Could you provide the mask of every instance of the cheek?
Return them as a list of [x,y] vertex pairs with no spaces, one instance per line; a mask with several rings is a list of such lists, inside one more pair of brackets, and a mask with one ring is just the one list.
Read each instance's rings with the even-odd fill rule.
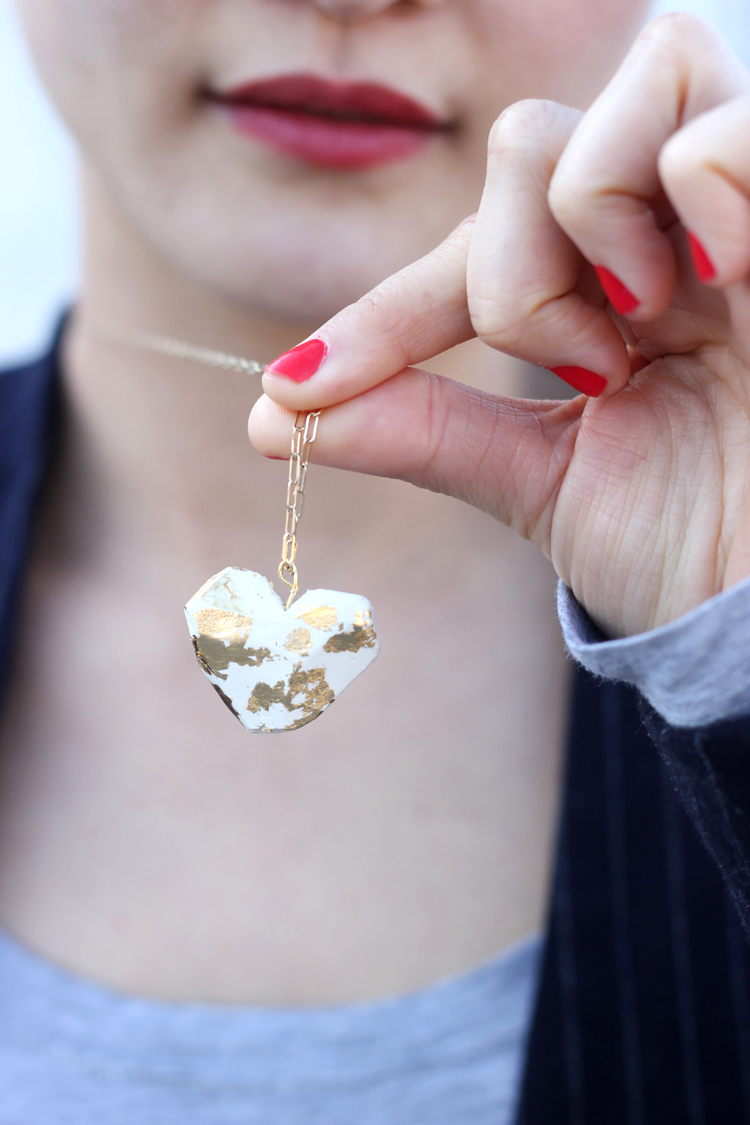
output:
[[86,148],[97,148],[130,121],[154,122],[167,115],[171,104],[191,98],[196,79],[195,24],[211,0],[20,0],[20,12],[33,54],[43,80],[65,119]]
[[553,41],[559,42],[562,49],[575,46],[592,53],[599,51],[609,54],[624,54],[645,20],[652,5],[652,0],[556,0],[546,0],[542,5],[541,17]]
[[584,108],[600,91],[624,57],[652,7],[652,0],[475,0],[485,38],[486,50],[490,56],[504,57],[515,71],[515,83],[519,97],[546,97]]

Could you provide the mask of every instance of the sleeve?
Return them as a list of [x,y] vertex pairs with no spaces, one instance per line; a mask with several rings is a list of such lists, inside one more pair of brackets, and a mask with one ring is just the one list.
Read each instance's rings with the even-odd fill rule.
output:
[[675,622],[645,634],[614,641],[606,639],[568,588],[561,584],[558,590],[558,609],[566,644],[573,657],[595,675],[636,685],[641,694],[643,720],[673,780],[679,797],[726,881],[746,930],[750,935],[750,579],[709,600]]
[[616,640],[607,640],[569,589],[561,582],[558,588],[558,611],[566,644],[573,657],[594,675],[634,685],[658,714],[674,727],[694,728],[750,714],[750,578],[710,599],[676,621],[647,633]]

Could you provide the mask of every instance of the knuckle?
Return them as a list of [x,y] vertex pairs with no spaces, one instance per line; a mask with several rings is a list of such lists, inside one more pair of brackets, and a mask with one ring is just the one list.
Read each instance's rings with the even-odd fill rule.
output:
[[454,229],[445,241],[448,244],[457,243],[461,245],[471,242],[477,219],[478,213],[474,212],[462,220]]
[[389,278],[364,297],[356,306],[360,315],[364,317],[371,329],[389,337],[398,336],[405,318],[405,314],[400,286],[396,280]]
[[408,331],[408,310],[404,309],[403,295],[395,278],[389,278],[349,308],[348,314],[358,334],[365,332],[367,337],[388,342],[388,346],[401,352],[403,349],[402,338]]
[[524,333],[524,327],[527,321],[528,311],[525,307],[525,302],[502,300],[497,295],[481,294],[473,294],[469,301],[469,310],[472,326],[478,338],[485,344],[494,349],[511,353],[517,349]]
[[713,35],[712,30],[707,22],[699,16],[685,12],[671,12],[656,17],[641,33],[640,38],[646,40],[657,40],[673,45],[678,45],[694,41],[705,43],[707,33]]
[[445,444],[450,414],[450,404],[446,393],[447,389],[442,380],[429,372],[420,373],[426,388],[426,415],[424,421],[424,443],[422,447],[419,468],[421,479],[430,480]]
[[697,167],[699,163],[699,157],[693,145],[687,142],[687,138],[678,133],[674,135],[665,143],[658,157],[658,171],[661,182],[665,184],[681,182],[687,178]]
[[393,312],[388,297],[389,286],[387,281],[365,295],[354,305],[349,307],[351,314],[359,320],[363,320],[375,330],[384,331],[390,326],[393,320]]
[[590,339],[591,324],[600,314],[593,307],[582,315],[571,317],[571,305],[564,295],[544,285],[529,283],[521,286],[511,294],[484,293],[473,295],[468,304],[473,327],[479,339],[489,347],[507,354],[538,360],[547,343],[564,340],[566,348],[575,351]]
[[526,99],[515,103],[507,108],[497,119],[493,125],[489,136],[488,149],[490,156],[501,156],[506,153],[522,151],[535,142],[553,126],[557,124],[561,107],[555,103],[547,100]]
[[587,214],[591,201],[589,193],[569,169],[565,174],[556,173],[552,178],[548,189],[547,198],[549,209],[557,223],[565,230],[576,229]]
[[477,221],[477,214],[475,213],[462,221],[440,245],[435,248],[426,258],[415,264],[415,271],[418,272],[420,265],[432,260],[440,261],[464,272]]
[[[647,57],[655,52],[661,60],[659,65],[664,65],[665,57],[669,65],[681,69],[691,60],[703,59],[712,56],[721,45],[717,32],[703,17],[687,12],[672,12],[657,17],[642,30],[635,43],[634,50],[636,55],[643,54]],[[657,65],[656,59],[652,59],[652,64]]]
[[421,263],[415,263],[415,268],[406,275],[398,274],[392,275],[350,307],[351,322],[358,336],[376,342],[382,356],[387,349],[391,364],[407,365],[409,350],[409,341],[414,338],[414,312],[420,306],[425,286],[421,271],[417,268]]

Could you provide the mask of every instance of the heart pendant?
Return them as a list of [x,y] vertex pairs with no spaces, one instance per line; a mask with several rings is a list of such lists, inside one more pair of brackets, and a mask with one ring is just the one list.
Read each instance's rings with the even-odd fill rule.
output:
[[219,695],[247,730],[254,732],[279,732],[297,729],[318,717],[378,655],[379,647],[371,605],[363,596],[326,590],[309,590],[288,609],[264,576],[246,569],[228,567],[213,577],[188,601],[185,612],[198,661]]

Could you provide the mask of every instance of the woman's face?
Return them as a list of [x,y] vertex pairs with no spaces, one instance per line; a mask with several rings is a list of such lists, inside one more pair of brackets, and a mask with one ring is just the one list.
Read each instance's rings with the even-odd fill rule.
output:
[[599,91],[623,55],[645,14],[648,0],[21,0],[20,6],[43,77],[87,154],[132,227],[190,277],[258,312],[285,319],[323,320],[392,272],[432,248],[463,216],[476,210],[483,182],[486,142],[491,123],[506,106],[522,98],[549,98],[583,107]]

